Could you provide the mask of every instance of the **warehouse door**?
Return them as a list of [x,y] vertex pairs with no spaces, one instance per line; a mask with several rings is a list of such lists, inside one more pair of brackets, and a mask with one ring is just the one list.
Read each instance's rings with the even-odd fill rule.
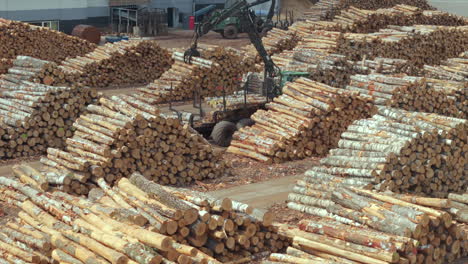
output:
[[175,15],[175,8],[167,8],[167,14],[168,18],[167,19],[168,23],[168,27],[174,27]]

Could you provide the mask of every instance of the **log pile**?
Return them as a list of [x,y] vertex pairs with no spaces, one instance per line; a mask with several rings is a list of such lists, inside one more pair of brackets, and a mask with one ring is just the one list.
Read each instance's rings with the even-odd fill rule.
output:
[[17,263],[107,263],[208,263],[219,264],[234,260],[244,261],[252,259],[254,254],[265,251],[277,252],[290,243],[286,238],[278,235],[272,225],[273,215],[253,208],[248,205],[228,199],[218,200],[204,194],[184,189],[167,188],[149,181],[141,174],[133,174],[130,179],[123,178],[114,187],[110,187],[102,179],[97,183],[101,188],[93,189],[88,198],[74,197],[63,192],[43,193],[32,185],[23,183],[16,179],[0,177],[0,200],[6,201],[21,208],[16,221],[10,221],[0,228],[0,251],[2,258]]
[[[169,53],[153,41],[121,41],[114,44],[110,43],[99,47],[93,51],[82,56],[65,60],[58,66],[58,69],[45,76],[46,79],[51,81],[51,84],[60,86],[65,85],[69,86],[71,85],[95,87],[100,87],[119,86],[140,83],[148,83],[160,77],[162,73],[168,69],[172,63]],[[45,79],[38,79],[40,81]]]
[[9,68],[13,66],[13,60],[11,59],[5,59],[1,58],[0,61],[0,75],[3,74],[7,73]]
[[406,26],[417,25],[433,25],[456,26],[463,26],[468,24],[468,19],[445,12],[439,11],[425,11],[416,7],[405,5],[397,5],[388,9],[368,10],[360,9],[353,6],[346,10],[342,11],[340,15],[335,17],[332,21],[312,21],[308,20],[306,24],[310,29],[357,33],[369,33],[378,31],[390,25]]
[[[300,39],[295,30],[291,30],[291,26],[288,30],[283,30],[278,28],[274,28],[268,32],[266,36],[262,38],[262,42],[268,54],[271,55],[279,53],[285,50],[290,50],[294,48],[297,44]],[[242,49],[246,51],[248,56],[255,57],[255,62],[259,63],[263,62],[257,51],[253,45],[249,43],[249,45],[243,47]],[[292,27],[294,28],[295,24]]]
[[347,126],[355,120],[363,118],[372,114],[374,109],[366,99],[359,97],[357,93],[335,88],[305,78],[301,78],[292,83],[287,83],[283,89],[283,95],[275,98],[273,102],[266,105],[267,110],[259,110],[250,117],[257,123],[250,127],[245,127],[236,132],[233,136],[233,140],[227,151],[236,154],[248,157],[265,162],[280,162],[314,156],[323,156],[332,148],[336,146],[340,134],[346,130]]
[[[54,84],[54,80],[49,76],[60,73],[56,63],[35,58],[27,56],[17,56],[12,62],[12,67],[8,68],[4,75],[0,75],[0,83],[4,85],[19,85],[22,81],[26,81],[41,84],[50,85]],[[53,85],[56,86],[67,86],[65,85]]]
[[[16,83],[3,82],[0,87],[0,160],[7,159],[32,156],[44,153],[48,146],[58,148],[64,147],[64,138],[72,136],[72,125],[75,120],[83,111],[86,106],[94,101],[98,95],[94,90],[86,88],[79,89],[67,87],[55,87],[38,84],[26,81]],[[10,69],[15,69],[16,66]]]
[[[241,78],[243,73],[252,69],[253,63],[248,60],[241,60],[241,57],[229,50],[220,51],[220,49],[208,50],[204,53],[212,58],[212,60],[199,57],[192,57],[191,63],[184,63],[183,53],[175,51],[172,56],[175,61],[169,70],[163,73],[161,77],[145,87],[137,90],[143,95],[155,98],[158,103],[191,99],[196,95],[202,97],[215,96],[219,96],[223,94],[231,94],[239,88]],[[224,59],[239,61],[242,64],[234,65]]]
[[82,56],[90,52],[96,48],[96,45],[76,37],[73,37],[60,32],[43,27],[33,26],[29,24],[21,22],[0,19],[0,58],[6,58],[13,59],[20,55],[29,56],[58,63],[64,60],[68,57]]
[[[223,97],[209,97],[205,98],[205,103],[210,106],[210,107],[219,111],[224,109],[226,105],[226,110],[230,110],[239,109],[243,107],[249,107],[255,105],[261,105],[266,103],[266,97],[258,94],[252,93],[244,93],[244,91],[239,91],[227,96],[223,99]],[[224,104],[225,101],[225,105]]]
[[325,179],[361,186],[372,186],[380,191],[389,190],[397,193],[408,192],[436,197],[446,197],[448,193],[452,192],[456,193],[465,191],[468,185],[465,166],[467,139],[467,120],[424,113],[406,111],[392,108],[379,107],[379,112],[371,118],[358,120],[348,127],[347,131],[341,134],[341,138],[338,143],[338,148],[331,150],[329,156],[320,160],[322,167],[316,167],[307,172],[305,180],[311,183]]
[[286,51],[276,55],[272,56],[272,58],[277,65],[284,71],[292,71],[307,72],[310,74],[308,78],[312,80],[326,84],[335,87],[345,87],[349,82],[349,77],[352,72],[352,64],[349,63],[345,56],[338,54],[330,54],[312,50],[312,51],[305,50],[303,51],[299,48],[292,51]]
[[45,167],[45,171],[63,171],[72,176],[73,181],[68,184],[60,184],[63,191],[80,194],[88,193],[91,183],[103,177],[107,183],[113,183],[124,177],[129,177],[132,173],[137,171],[156,182],[163,184],[184,184],[199,180],[218,177],[225,171],[226,163],[221,158],[219,153],[215,153],[207,141],[187,124],[183,124],[175,117],[170,117],[160,114],[154,99],[142,97],[125,95],[119,95],[108,98],[100,98],[97,104],[89,105],[86,109],[86,114],[82,114],[73,124],[75,131],[72,137],[67,138],[65,150],[60,150],[53,148],[47,149],[47,156],[41,158],[41,162]]
[[[468,224],[468,193],[461,194],[451,193],[448,195],[449,203],[449,212],[453,215],[455,220],[463,223]],[[468,251],[468,244],[467,246],[465,242],[465,247]]]
[[295,192],[290,194],[288,206],[293,209],[302,211],[320,217],[316,220],[301,220],[297,227],[287,226],[281,226],[279,234],[288,235],[293,239],[293,247],[287,249],[287,254],[281,255],[271,254],[270,260],[290,263],[287,259],[300,260],[291,263],[367,263],[372,264],[383,263],[451,263],[467,254],[466,242],[468,237],[467,228],[452,220],[452,216],[444,210],[448,201],[440,199],[383,193],[378,193],[353,187],[347,183],[325,178],[316,184],[310,183],[303,187],[296,186]]
[[463,105],[463,101],[467,101],[465,96],[464,100],[461,96],[456,96],[460,91],[461,82],[458,86],[449,86],[449,82],[434,80],[432,83],[424,78],[404,75],[391,75],[372,74],[368,75],[352,75],[350,83],[346,88],[347,90],[354,91],[370,96],[375,104],[403,109],[409,111],[418,111],[462,118],[466,118],[466,112]]
[[464,82],[468,82],[468,53],[466,52],[461,54],[458,58],[451,58],[444,61],[439,65],[436,66],[424,65],[424,74],[425,76],[438,79],[449,80]]
[[413,26],[391,26],[376,33],[366,34],[360,34],[348,33],[344,34],[344,40],[337,43],[330,43],[330,47],[336,47],[335,52],[346,55],[352,60],[359,61],[366,58],[372,59],[376,57],[382,57],[408,60],[410,64],[421,67],[425,65],[437,65],[448,58],[457,56],[462,52],[468,49],[468,26],[455,27],[424,25],[417,25]]
[[303,20],[316,21],[331,20],[338,15],[342,14],[342,10],[347,9],[355,9],[376,10],[384,8],[391,8],[397,5],[402,5],[402,4],[411,6],[425,10],[433,10],[434,8],[428,4],[426,0],[413,0],[409,1],[405,0],[386,0],[382,1],[378,0],[368,0],[364,1],[348,0],[321,0],[313,6],[309,10],[305,11],[301,19]]

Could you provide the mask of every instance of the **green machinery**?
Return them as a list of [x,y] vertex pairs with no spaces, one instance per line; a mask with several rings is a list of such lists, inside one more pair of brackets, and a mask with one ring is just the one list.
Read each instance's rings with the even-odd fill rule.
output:
[[[244,26],[239,17],[233,16],[227,18],[220,23],[215,26],[212,30],[220,34],[225,38],[229,39],[233,39],[237,38],[238,33],[246,33],[248,29]],[[266,32],[271,28],[266,26],[264,20],[258,16],[254,17],[255,21],[254,22],[257,26],[258,33],[262,36],[266,34]],[[216,10],[211,16],[216,16],[220,14]]]
[[281,90],[287,82],[291,82],[298,78],[303,77],[307,77],[311,74],[307,72],[291,71],[281,71],[280,74],[280,82],[279,86]]

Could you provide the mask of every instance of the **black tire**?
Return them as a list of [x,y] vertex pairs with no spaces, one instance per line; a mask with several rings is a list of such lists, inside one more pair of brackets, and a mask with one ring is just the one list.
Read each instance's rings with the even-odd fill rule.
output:
[[255,121],[251,120],[253,119],[247,118],[243,118],[245,119],[241,119],[236,125],[236,126],[238,130],[242,128],[243,127],[249,126],[249,127],[255,124]]
[[232,25],[228,25],[224,28],[224,32],[223,33],[225,38],[229,39],[233,39],[237,38],[238,32],[238,30],[236,26]]
[[224,147],[228,147],[230,144],[234,133],[237,129],[235,124],[231,122],[227,121],[222,121],[218,123],[214,126],[214,127],[211,134],[211,137],[216,145]]

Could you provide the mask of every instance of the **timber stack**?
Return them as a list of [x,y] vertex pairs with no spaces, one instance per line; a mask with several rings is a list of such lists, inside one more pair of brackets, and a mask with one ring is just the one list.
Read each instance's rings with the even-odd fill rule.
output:
[[30,56],[44,60],[52,61],[58,63],[69,57],[81,56],[94,50],[97,46],[85,40],[75,37],[70,36],[61,32],[43,27],[34,26],[27,23],[20,22],[3,19],[0,19],[0,58],[14,59],[19,55]]
[[9,68],[13,66],[13,60],[11,59],[6,59],[0,58],[0,75],[3,74],[7,73]]
[[52,85],[62,86],[64,85],[68,86],[73,85],[79,86],[100,87],[119,86],[138,83],[142,84],[146,84],[158,78],[169,68],[172,63],[169,52],[159,47],[159,45],[151,41],[120,41],[114,44],[110,43],[99,47],[87,54],[73,58],[69,58],[61,62],[57,69],[38,81],[46,80],[50,80]]
[[467,179],[467,172],[464,167],[466,155],[467,136],[466,135],[468,123],[466,119],[460,119],[432,114],[416,112],[408,112],[403,110],[384,107],[379,107],[378,113],[369,119],[358,120],[348,127],[347,131],[341,134],[341,138],[338,143],[338,148],[331,150],[329,155],[320,161],[322,166],[313,168],[305,174],[305,182],[314,183],[324,179],[361,186],[371,186],[381,191],[388,190],[398,193],[409,192],[420,195],[426,195],[436,197],[445,197],[451,192],[457,193],[465,191],[468,185]]
[[468,82],[468,52],[463,52],[459,57],[455,58],[451,58],[441,62],[441,65],[432,66],[428,65],[424,65],[424,75],[428,77],[439,79],[457,81],[464,82]]
[[370,10],[360,9],[353,6],[346,10],[343,10],[340,15],[335,17],[332,21],[306,21],[305,23],[309,28],[317,30],[323,30],[356,33],[369,33],[378,31],[390,25],[406,26],[417,25],[432,25],[455,26],[463,26],[468,24],[468,19],[440,11],[424,10],[417,7],[406,5],[397,5],[386,9]]
[[[346,55],[352,60],[359,61],[365,58],[372,59],[376,57],[382,57],[408,60],[410,64],[421,67],[426,64],[431,65],[436,65],[449,58],[458,56],[462,52],[468,49],[468,26],[455,27],[424,25],[416,25],[414,26],[388,26],[387,28],[375,33],[365,34],[360,34],[348,33],[344,34],[344,41],[336,44],[331,43],[331,45],[335,45],[337,53]],[[439,47],[445,47],[443,50]]]
[[[86,106],[94,101],[98,96],[95,90],[85,88],[79,89],[68,87],[57,87],[42,85],[26,81],[22,81],[18,83],[2,82],[0,89],[0,160],[43,154],[48,146],[58,148],[63,148],[65,138],[72,136],[72,125],[75,120],[84,110]],[[16,66],[9,69],[13,70]]]
[[66,145],[65,150],[51,148],[47,149],[47,156],[41,158],[41,162],[44,166],[44,171],[59,172],[71,175],[73,180],[68,185],[64,184],[60,188],[66,192],[81,194],[86,194],[95,182],[102,178],[109,183],[113,183],[124,177],[128,177],[134,172],[139,172],[149,179],[162,184],[185,184],[198,180],[217,177],[224,173],[226,163],[222,160],[219,153],[215,153],[207,141],[187,124],[181,123],[177,117],[162,115],[156,105],[156,99],[126,95],[117,95],[109,98],[100,98],[97,104],[89,105],[86,109],[86,114],[82,114],[73,124],[75,131],[73,135],[65,140]]
[[[449,203],[449,211],[454,217],[456,221],[463,223],[468,224],[468,193],[461,194],[451,193],[448,195]],[[465,247],[468,251],[468,240],[465,240]],[[468,232],[468,226],[464,226],[467,230]]]
[[252,158],[267,163],[276,162],[274,163],[314,156],[325,156],[329,149],[337,145],[340,135],[353,121],[370,116],[375,110],[368,100],[360,97],[357,93],[335,88],[305,78],[301,78],[292,83],[287,83],[283,88],[283,94],[266,105],[266,110],[259,110],[250,117],[256,122],[254,126],[241,128],[233,136],[233,140],[227,151],[231,153]]
[[[21,208],[16,221],[10,221],[0,228],[0,252],[2,257],[15,263],[53,263],[57,262],[76,263],[177,263],[209,263],[218,264],[236,260],[246,262],[252,259],[254,254],[264,252],[276,252],[289,245],[289,240],[284,236],[278,235],[272,225],[273,215],[253,208],[248,205],[228,199],[218,200],[205,194],[189,190],[164,187],[148,180],[140,174],[133,174],[129,179],[123,178],[112,188],[102,178],[97,184],[102,187],[93,189],[88,198],[75,197],[62,192],[44,193],[31,184],[26,184],[18,180],[0,177],[0,200],[7,201]],[[39,176],[29,174],[25,176]]]
[[23,81],[33,82],[35,83],[47,85],[52,85],[54,82],[53,78],[50,78],[50,75],[57,74],[60,72],[58,68],[56,63],[27,56],[18,56],[12,61],[12,65],[4,74],[0,76],[0,84],[9,86],[14,85],[19,85]]
[[[274,28],[268,32],[266,36],[262,38],[262,42],[268,54],[271,55],[279,53],[285,50],[290,50],[294,48],[297,44],[300,38],[293,29],[292,31],[291,27],[294,27],[295,24],[290,27],[290,29],[290,30],[283,30],[278,28]],[[255,62],[259,63],[263,63],[263,62],[257,51],[253,45],[249,43],[249,45],[243,47],[242,49],[246,51],[249,57],[255,57]]]
[[230,80],[232,72],[236,72],[240,74],[242,71],[242,64],[237,66],[234,70],[223,68],[221,64],[213,60],[197,57],[192,57],[191,62],[189,63],[184,62],[184,58],[183,53],[176,51],[171,54],[175,62],[170,69],[163,73],[161,77],[143,88],[138,89],[142,96],[148,96],[154,98],[158,103],[162,103],[170,101],[180,101],[194,98],[194,96],[204,97],[211,96],[219,96],[224,93],[231,94],[237,89],[240,83],[239,76]]
[[307,76],[312,80],[326,84],[335,87],[345,87],[349,82],[349,77],[354,67],[349,63],[345,56],[338,54],[330,54],[312,50],[310,51],[298,49],[291,51],[285,51],[272,57],[276,65],[277,65],[283,70],[292,71],[307,72],[311,75]]
[[[202,86],[209,86],[212,82],[217,83],[217,85],[224,88],[228,95],[239,87],[242,76],[247,73],[257,71],[256,65],[253,57],[247,56],[239,50],[229,47],[212,46],[204,45],[200,48],[202,58],[218,63],[223,70],[219,75],[212,77],[217,77],[216,80],[207,80],[202,83]],[[218,91],[214,95],[218,96],[222,95],[222,92]]]
[[434,8],[428,4],[426,0],[382,0],[384,1],[376,0],[366,0],[362,1],[350,0],[321,0],[309,9],[310,10],[305,11],[301,19],[304,20],[315,21],[332,20],[338,15],[342,15],[342,10],[349,9],[374,10],[385,8],[391,8],[397,5],[402,5],[402,4],[411,6],[425,10],[433,10]]
[[405,110],[432,113],[462,118],[466,118],[466,112],[462,103],[467,99],[456,95],[464,84],[460,83],[456,85],[449,86],[449,82],[435,80],[431,83],[431,81],[424,78],[404,75],[391,75],[372,74],[368,75],[352,75],[350,83],[346,88],[347,90],[354,91],[370,96],[376,105],[388,106]]
[[467,242],[468,235],[466,227],[454,221],[451,216],[446,210],[448,203],[446,199],[439,199],[389,193],[380,193],[352,187],[351,180],[347,183],[338,181],[326,177],[320,183],[314,184],[310,183],[306,187],[300,188],[296,186],[294,193],[290,193],[288,206],[293,209],[303,211],[321,218],[317,220],[301,220],[297,227],[284,225],[280,227],[279,234],[288,235],[293,239],[293,246],[287,249],[287,254],[274,254],[270,255],[270,260],[290,263],[289,259],[297,260],[291,263],[358,263],[380,264],[389,263],[452,263],[457,259],[467,255],[468,251]]

